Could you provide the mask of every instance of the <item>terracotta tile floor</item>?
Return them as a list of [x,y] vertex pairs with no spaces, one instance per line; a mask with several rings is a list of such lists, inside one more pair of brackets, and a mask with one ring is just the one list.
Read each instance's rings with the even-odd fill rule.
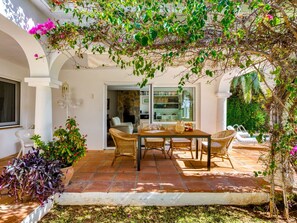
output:
[[[131,158],[127,157],[118,158],[113,167],[110,166],[113,158],[113,150],[88,151],[86,156],[77,163],[76,162],[74,176],[65,190],[67,192],[149,192],[248,192],[265,190],[267,183],[261,178],[256,178],[252,175],[254,170],[262,170],[262,165],[258,161],[260,156],[264,155],[266,150],[261,150],[250,148],[233,148],[231,155],[235,169],[232,169],[228,159],[223,162],[219,159],[212,159],[211,166],[211,171],[207,171],[206,166],[206,156],[203,156],[203,161],[190,159],[190,153],[176,151],[172,159],[165,159],[160,151],[149,151],[141,162],[141,171],[137,172]],[[7,197],[3,191],[0,193],[0,222],[19,222],[39,204],[33,202],[20,204],[14,204],[13,199]],[[13,156],[0,160],[0,168],[2,169]]]
[[211,171],[207,171],[206,164],[206,155],[204,155],[202,160],[192,160],[189,152],[176,151],[172,159],[165,159],[160,151],[152,150],[148,152],[145,158],[141,160],[141,171],[137,172],[134,166],[132,158],[126,157],[121,157],[117,159],[113,167],[110,166],[113,158],[113,150],[88,151],[87,156],[80,160],[75,166],[75,172],[73,177],[66,189],[66,192],[150,192],[218,192],[226,191],[231,192],[246,192],[259,191],[265,189],[266,183],[263,179],[254,177],[253,171],[262,170],[263,167],[259,161],[259,157],[265,154],[265,150],[260,150],[248,148],[234,148],[231,152],[232,161],[235,169],[232,169],[228,160],[223,161],[217,158],[212,159],[211,166]]

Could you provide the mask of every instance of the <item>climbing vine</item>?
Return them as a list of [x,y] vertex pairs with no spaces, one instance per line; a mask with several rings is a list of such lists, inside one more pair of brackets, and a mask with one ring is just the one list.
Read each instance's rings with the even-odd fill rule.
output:
[[139,85],[143,86],[158,72],[163,72],[166,67],[181,65],[185,68],[180,74],[180,89],[187,82],[193,82],[205,77],[210,80],[215,79],[224,73],[236,68],[245,73],[252,69],[257,72],[271,95],[271,98],[266,101],[265,106],[272,117],[272,123],[269,130],[271,137],[271,147],[268,167],[266,173],[270,175],[271,191],[271,198],[270,207],[271,215],[275,215],[274,192],[274,178],[276,171],[280,168],[283,178],[283,184],[285,211],[285,217],[289,218],[289,208],[287,202],[287,187],[285,179],[290,169],[290,152],[296,144],[296,130],[297,81],[296,77],[297,65],[296,55],[297,43],[297,25],[296,20],[297,4],[295,0],[185,0],[144,0],[140,1],[132,0],[123,1],[119,0],[50,0],[53,10],[61,10],[73,16],[72,22],[54,21],[54,25],[48,20],[47,25],[40,25],[40,30],[29,31],[42,41],[46,41],[49,51],[67,52],[73,49],[78,57],[83,57],[85,53],[108,53],[110,58],[121,68],[132,67],[134,75],[144,77]]

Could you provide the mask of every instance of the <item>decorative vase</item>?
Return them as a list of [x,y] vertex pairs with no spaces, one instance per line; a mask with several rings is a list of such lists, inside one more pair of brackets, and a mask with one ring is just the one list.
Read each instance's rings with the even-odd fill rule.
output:
[[70,167],[61,168],[62,174],[63,172],[62,180],[62,184],[66,187],[69,183],[74,173],[74,169],[73,166],[68,166]]
[[184,132],[185,128],[184,122],[182,121],[177,121],[175,128],[175,130],[176,132],[181,134],[182,133]]

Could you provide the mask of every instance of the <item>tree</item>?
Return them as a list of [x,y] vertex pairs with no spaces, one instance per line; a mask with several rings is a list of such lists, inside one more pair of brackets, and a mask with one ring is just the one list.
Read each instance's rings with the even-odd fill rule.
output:
[[252,101],[253,95],[260,95],[265,97],[264,93],[261,87],[258,73],[256,72],[249,72],[251,73],[244,74],[244,75],[233,78],[231,85],[231,90],[232,90],[243,98],[244,102],[249,103]]
[[[289,152],[296,141],[296,136],[297,96],[297,81],[296,77],[297,63],[296,57],[297,41],[297,28],[296,19],[297,5],[296,0],[161,0],[144,0],[140,1],[132,0],[123,1],[119,0],[51,0],[53,7],[58,7],[68,13],[72,13],[76,22],[60,24],[58,20],[54,28],[51,25],[37,28],[30,32],[40,39],[42,34],[47,35],[47,42],[50,50],[66,51],[73,48],[81,58],[85,52],[102,53],[107,51],[110,57],[114,61],[122,68],[132,65],[134,75],[143,76],[142,87],[146,84],[149,78],[153,78],[156,72],[162,72],[166,67],[181,64],[185,66],[185,70],[181,73],[180,88],[189,80],[205,77],[216,78],[226,70],[238,67],[244,70],[252,69],[257,71],[271,92],[272,98],[265,107],[273,109],[274,118],[270,130],[272,135],[271,142],[270,162],[267,172],[270,176],[271,186],[271,198],[270,207],[271,215],[275,214],[274,193],[274,175],[278,165],[282,171],[283,179],[289,168]],[[285,180],[283,180],[283,194],[285,206],[285,217],[289,218]],[[276,86],[271,89],[266,80],[267,75],[272,75]]]

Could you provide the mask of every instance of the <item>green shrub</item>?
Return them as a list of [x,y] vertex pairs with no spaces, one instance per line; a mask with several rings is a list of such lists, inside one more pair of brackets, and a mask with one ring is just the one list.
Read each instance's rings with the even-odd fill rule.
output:
[[267,112],[262,108],[260,103],[253,100],[251,103],[247,103],[243,102],[243,100],[238,97],[234,96],[233,96],[228,99],[227,106],[227,125],[232,125],[237,124],[242,125],[249,131],[259,131],[266,128],[269,118]]

